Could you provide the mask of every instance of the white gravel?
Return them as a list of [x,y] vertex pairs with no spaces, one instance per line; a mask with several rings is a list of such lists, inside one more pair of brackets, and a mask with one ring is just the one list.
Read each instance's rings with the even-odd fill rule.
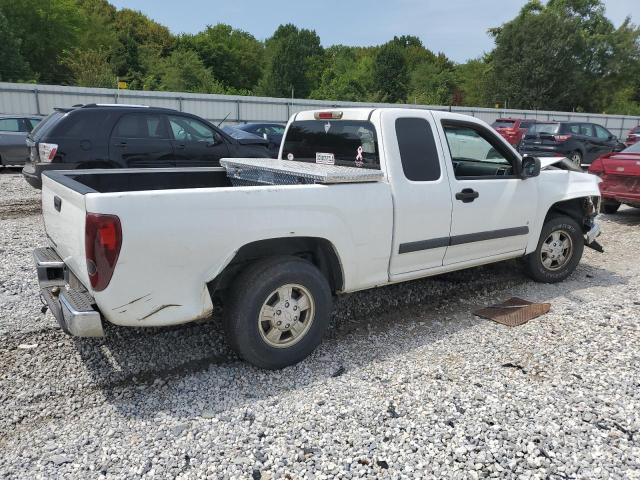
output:
[[[538,285],[524,278],[515,261],[348,296],[338,302],[333,328],[321,348],[305,362],[279,372],[259,371],[231,356],[215,321],[169,329],[135,330],[109,327],[107,339],[72,339],[58,330],[50,313],[42,314],[30,254],[33,247],[44,244],[44,232],[36,207],[24,208],[22,215],[1,207],[10,203],[38,205],[37,196],[17,174],[1,174],[0,179],[0,401],[0,478],[33,478],[325,478],[640,478],[640,230],[640,210],[625,209],[603,220],[605,255],[588,250],[581,266],[569,280],[559,285]],[[553,303],[551,313],[513,330],[472,316],[473,308],[515,296]]]

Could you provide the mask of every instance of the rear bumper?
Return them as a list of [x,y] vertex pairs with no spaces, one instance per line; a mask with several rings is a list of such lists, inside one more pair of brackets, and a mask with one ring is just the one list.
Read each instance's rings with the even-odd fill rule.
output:
[[77,164],[55,162],[57,163],[37,163],[27,162],[22,171],[23,176],[28,183],[33,187],[38,189],[42,189],[42,179],[41,177],[43,172],[53,170],[71,170],[77,168]]
[[62,260],[52,248],[38,248],[33,252],[42,298],[49,308],[60,326],[67,334],[80,337],[100,337],[104,336],[102,321],[102,316],[95,306],[95,302],[93,298],[67,268]]

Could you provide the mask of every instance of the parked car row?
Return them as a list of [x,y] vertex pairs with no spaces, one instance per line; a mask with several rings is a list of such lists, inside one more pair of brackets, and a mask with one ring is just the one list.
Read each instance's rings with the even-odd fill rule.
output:
[[576,166],[587,167],[597,158],[604,154],[623,150],[627,146],[632,145],[640,139],[640,125],[631,129],[624,143],[604,127],[598,124],[587,122],[561,121],[540,121],[532,119],[499,118],[492,124],[493,128],[521,153],[536,156],[564,156],[570,159]]

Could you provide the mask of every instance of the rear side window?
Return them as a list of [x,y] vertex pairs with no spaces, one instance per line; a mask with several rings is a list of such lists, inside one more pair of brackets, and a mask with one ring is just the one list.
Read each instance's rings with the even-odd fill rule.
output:
[[515,120],[511,120],[497,119],[492,125],[493,128],[513,128],[515,124]]
[[4,119],[0,119],[0,131],[11,132],[21,132],[20,120],[13,118],[6,118]]
[[439,158],[433,133],[429,122],[421,118],[398,118],[395,125],[401,160],[404,174],[407,179],[413,181],[431,181],[438,180],[441,174]]
[[30,134],[30,136],[33,140],[37,142],[49,132],[54,127],[58,124],[65,115],[65,112],[55,111],[43,120],[34,128]]
[[51,137],[75,139],[88,139],[106,136],[105,130],[111,122],[115,112],[104,110],[82,109],[78,109],[71,112],[62,120],[52,127],[51,132]]
[[380,169],[378,145],[376,131],[372,123],[368,121],[332,120],[324,121],[318,120],[292,122],[288,130],[283,149],[283,159],[363,168]]
[[113,132],[113,137],[121,138],[144,139],[150,138],[157,139],[168,139],[169,135],[163,117],[159,115],[141,114],[126,114],[118,122]]

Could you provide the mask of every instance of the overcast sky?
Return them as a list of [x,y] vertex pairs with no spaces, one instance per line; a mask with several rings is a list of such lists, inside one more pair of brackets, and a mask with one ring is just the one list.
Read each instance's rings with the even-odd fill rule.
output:
[[[437,52],[441,51],[459,63],[479,56],[484,52],[491,50],[493,43],[487,32],[488,28],[498,26],[514,17],[526,0],[285,0],[184,0],[167,2],[155,0],[111,0],[112,4],[120,8],[124,7],[140,10],[158,22],[169,27],[173,33],[194,33],[201,30],[208,24],[225,23],[249,32],[261,40],[270,37],[279,24],[288,23],[315,30],[319,35],[324,46],[339,44],[366,46],[384,43],[395,35],[410,34],[421,38],[426,47]],[[605,0],[608,16],[617,26],[629,15],[635,23],[640,22],[640,0]]]

